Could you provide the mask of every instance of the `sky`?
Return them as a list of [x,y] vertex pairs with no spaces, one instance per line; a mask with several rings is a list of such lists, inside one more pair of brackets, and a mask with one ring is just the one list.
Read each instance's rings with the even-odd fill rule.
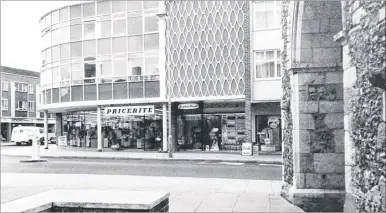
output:
[[85,2],[87,1],[1,1],[1,30],[0,28],[1,36],[1,65],[4,66],[35,71],[40,71],[41,58],[40,51],[40,27],[39,22],[40,18],[48,12],[55,9],[68,5]]

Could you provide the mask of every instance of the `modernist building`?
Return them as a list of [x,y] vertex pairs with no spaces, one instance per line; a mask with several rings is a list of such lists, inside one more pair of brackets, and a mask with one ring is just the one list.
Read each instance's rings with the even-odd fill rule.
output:
[[[56,113],[57,136],[66,135],[67,145],[98,148],[100,150],[118,142],[122,147],[159,150],[161,148],[166,151],[168,130],[172,136],[174,146],[180,150],[196,149],[207,150],[241,151],[241,143],[246,142],[272,141],[280,151],[280,112],[281,70],[279,60],[281,43],[280,20],[280,2],[210,1],[99,1],[68,6],[49,12],[41,18],[42,56],[41,84],[42,90],[42,110],[46,113]],[[172,123],[168,129],[168,120]]]
[[[39,95],[40,73],[37,72],[1,66],[1,137],[7,141],[10,141],[13,127],[21,125],[24,126],[34,126],[43,127],[44,124],[43,119],[43,113],[39,113],[37,110],[39,102]],[[49,132],[55,132],[55,120],[51,119],[49,114],[48,117],[48,128]]]

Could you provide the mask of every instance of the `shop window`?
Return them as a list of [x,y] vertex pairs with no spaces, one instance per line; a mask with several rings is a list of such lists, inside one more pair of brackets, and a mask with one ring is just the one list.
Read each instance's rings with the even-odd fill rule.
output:
[[70,54],[70,49],[69,44],[63,44],[61,45],[60,46],[60,59],[68,59]]
[[101,55],[107,55],[111,54],[111,39],[99,39],[98,42],[98,54]]
[[34,112],[34,108],[35,102],[31,101],[29,101],[28,104],[28,111],[30,112]]
[[70,27],[70,40],[73,41],[81,40],[82,38],[82,25],[73,25],[71,26]]
[[86,39],[91,39],[95,38],[95,21],[86,21],[88,22],[84,22],[84,34],[83,38]]
[[126,35],[126,20],[124,19],[120,20],[113,20],[113,35],[116,36],[122,36]]
[[128,52],[139,52],[143,51],[143,39],[142,35],[138,35],[140,36],[129,36],[128,39]]
[[142,9],[142,1],[127,1],[127,10],[130,11],[137,11]]
[[127,21],[127,27],[128,35],[133,35],[142,34],[143,32],[143,28],[142,17],[129,17]]
[[113,46],[113,52],[114,54],[119,53],[123,53],[127,52],[127,50],[126,37],[121,37],[119,38],[113,38],[112,42]]
[[111,35],[111,21],[105,21],[101,22],[98,22],[100,27],[100,33],[99,37],[103,38],[106,37],[110,37]]
[[275,151],[280,151],[281,149],[281,127],[280,120],[281,120],[280,116],[260,115],[261,116],[256,116],[256,141],[259,146],[265,146],[270,145],[275,147]]
[[27,107],[28,103],[27,101],[16,101],[16,110],[19,111],[27,111]]
[[85,17],[94,16],[95,14],[95,3],[93,2],[94,3],[89,3],[81,5],[83,6],[83,17]]
[[111,13],[111,1],[100,1],[102,2],[97,2],[97,14],[100,15],[107,14]]
[[273,28],[278,28],[280,27],[281,15],[281,10],[280,1],[256,1],[258,2],[254,2],[253,8],[254,12],[254,29],[256,30],[260,29]]
[[28,93],[30,94],[34,94],[34,87],[36,86],[32,85],[28,85]]
[[81,5],[74,5],[76,6],[71,6],[70,11],[70,15],[71,19],[73,19],[80,18],[81,16]]
[[83,46],[83,52],[84,56],[95,56],[96,54],[96,42],[95,40],[91,40],[89,41],[84,41]]
[[8,90],[9,86],[9,82],[7,81],[3,81],[2,79],[1,84],[2,91],[8,91],[9,89]]
[[142,66],[143,68],[142,62],[142,58],[129,58],[128,61],[128,75],[133,76],[142,75]]
[[264,78],[277,78],[281,76],[280,54],[280,50],[271,50],[269,51],[257,51],[254,53],[255,67],[255,78],[259,79]]
[[158,33],[156,34],[148,34],[144,35],[144,47],[145,51],[155,50],[159,49],[159,35]]
[[60,46],[58,45],[53,47],[51,52],[52,56],[52,62],[56,62],[60,60]]
[[113,13],[123,12],[126,11],[126,1],[112,1],[112,5]]
[[71,56],[72,58],[77,57],[81,57],[82,55],[82,43],[80,42],[72,42],[70,46],[71,48],[70,47],[71,51]]
[[2,110],[8,110],[8,99],[2,98],[1,101],[1,106]]
[[52,24],[55,24],[59,22],[59,10],[55,10],[57,11],[52,12],[52,14],[51,18]]
[[153,32],[158,31],[158,20],[156,16],[148,16],[146,17],[145,18],[145,32]]
[[67,21],[69,20],[69,8],[67,7],[60,10],[60,12],[59,17],[60,15],[60,22]]

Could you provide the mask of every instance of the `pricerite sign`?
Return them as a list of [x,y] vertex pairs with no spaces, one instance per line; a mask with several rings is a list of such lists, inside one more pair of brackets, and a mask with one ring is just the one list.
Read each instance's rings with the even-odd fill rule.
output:
[[137,106],[119,107],[108,107],[104,109],[105,115],[106,116],[121,116],[140,115],[154,115],[154,107],[153,105],[150,105],[146,106]]

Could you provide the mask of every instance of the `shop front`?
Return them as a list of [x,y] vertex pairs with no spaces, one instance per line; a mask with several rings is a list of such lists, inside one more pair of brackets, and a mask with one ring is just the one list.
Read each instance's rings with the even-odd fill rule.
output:
[[[108,107],[101,110],[102,138],[102,148],[110,148],[118,145],[118,147],[125,149],[133,149],[154,150],[158,151],[162,148],[163,138],[162,111],[161,106],[155,105],[148,105],[144,106],[130,106]],[[94,148],[98,148],[97,117],[97,110],[91,111],[81,111],[66,113],[63,117],[64,134],[66,138],[66,145],[75,147]]]
[[241,151],[242,145],[246,138],[245,125],[245,113],[244,102],[233,102],[211,103],[200,102],[196,103],[177,103],[177,141],[179,150],[192,150],[215,151]]

